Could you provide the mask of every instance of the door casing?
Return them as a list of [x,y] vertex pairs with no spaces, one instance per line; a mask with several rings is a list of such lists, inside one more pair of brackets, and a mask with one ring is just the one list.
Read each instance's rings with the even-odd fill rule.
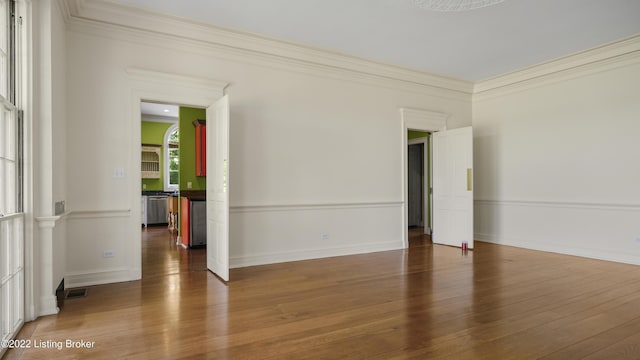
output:
[[[126,164],[126,168],[131,169],[131,175],[127,177],[127,189],[130,194],[141,194],[142,189],[141,180],[141,129],[140,124],[141,102],[145,101],[152,102],[177,104],[199,108],[205,108],[224,95],[224,90],[228,83],[210,79],[198,78],[137,68],[127,68],[129,99],[129,121],[130,125],[129,148],[134,155],[128,158],[130,162]],[[142,276],[142,245],[140,227],[141,204],[138,196],[131,196],[129,216],[131,220],[126,231],[133,238],[137,237],[141,241],[131,241],[126,243],[127,245],[125,262],[128,269],[127,280],[139,280]]]

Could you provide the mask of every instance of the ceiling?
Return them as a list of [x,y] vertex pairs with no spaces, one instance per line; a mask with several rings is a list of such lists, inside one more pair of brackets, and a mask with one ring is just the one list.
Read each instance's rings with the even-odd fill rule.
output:
[[640,34],[640,0],[508,0],[497,5],[466,12],[434,12],[419,8],[410,0],[139,0],[115,0],[121,3],[179,16],[224,27],[307,45],[382,62],[466,80],[477,81],[482,80]]
[[178,113],[179,107],[175,105],[171,105],[155,103],[145,102],[141,102],[141,113],[145,115],[159,116],[163,117],[172,118],[178,118]]

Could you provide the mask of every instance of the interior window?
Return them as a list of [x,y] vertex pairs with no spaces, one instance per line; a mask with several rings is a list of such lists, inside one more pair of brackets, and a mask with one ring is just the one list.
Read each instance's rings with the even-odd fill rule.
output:
[[177,124],[172,126],[167,130],[167,134],[165,137],[165,142],[164,146],[165,150],[164,164],[165,172],[165,188],[169,191],[174,191],[178,190],[179,180],[179,132]]
[[21,77],[16,76],[17,66],[21,49],[17,30],[16,19],[20,19],[16,2],[12,0],[0,0],[0,241],[0,337],[3,345],[0,349],[0,358],[6,350],[5,341],[14,338],[24,322],[25,266],[23,195],[23,130],[21,104],[19,95]]

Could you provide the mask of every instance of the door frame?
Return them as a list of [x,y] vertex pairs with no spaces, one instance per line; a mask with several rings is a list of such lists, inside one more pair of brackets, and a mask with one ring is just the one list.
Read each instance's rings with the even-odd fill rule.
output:
[[408,249],[408,188],[407,184],[408,174],[408,141],[407,136],[408,130],[414,130],[428,132],[432,133],[446,130],[446,121],[449,116],[448,114],[433,111],[408,108],[400,108],[401,128],[402,128],[401,137],[402,154],[401,165],[402,163],[401,189],[403,197],[404,210],[402,216],[402,230],[403,247]]
[[212,79],[200,78],[136,68],[127,68],[126,72],[129,83],[129,121],[130,125],[129,148],[133,153],[126,168],[131,169],[131,173],[126,178],[128,191],[130,195],[130,219],[128,233],[140,241],[127,241],[126,262],[129,273],[128,279],[137,280],[142,279],[142,234],[140,230],[140,219],[141,209],[140,198],[135,194],[141,194],[142,190],[141,179],[141,133],[140,118],[142,101],[176,104],[199,108],[205,108],[215,101],[223,96],[228,83]]

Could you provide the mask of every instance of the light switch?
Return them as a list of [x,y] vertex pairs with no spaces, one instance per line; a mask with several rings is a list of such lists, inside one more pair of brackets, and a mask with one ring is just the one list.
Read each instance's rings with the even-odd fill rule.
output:
[[188,189],[192,189],[192,182],[187,182],[187,187]]
[[114,168],[113,173],[113,177],[116,178],[124,178],[125,176],[125,172],[124,168]]

